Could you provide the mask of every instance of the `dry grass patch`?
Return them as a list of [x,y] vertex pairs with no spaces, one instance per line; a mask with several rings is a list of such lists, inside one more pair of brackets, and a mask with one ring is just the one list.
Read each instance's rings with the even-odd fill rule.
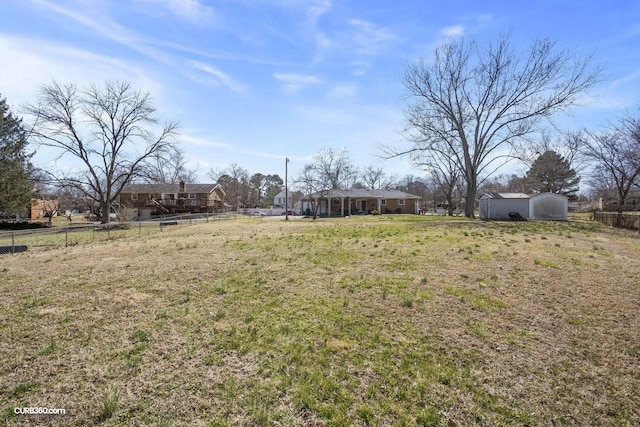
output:
[[126,235],[116,242],[84,243],[54,251],[44,248],[0,259],[0,332],[5,343],[0,349],[0,409],[6,425],[28,424],[28,418],[13,415],[14,406],[44,406],[67,409],[67,416],[46,418],[50,425],[374,425],[445,425],[451,419],[463,425],[636,425],[639,420],[640,354],[638,320],[640,262],[638,237],[585,222],[553,223],[501,223],[408,216],[380,216],[315,221],[239,221],[202,224],[170,230],[151,236]]

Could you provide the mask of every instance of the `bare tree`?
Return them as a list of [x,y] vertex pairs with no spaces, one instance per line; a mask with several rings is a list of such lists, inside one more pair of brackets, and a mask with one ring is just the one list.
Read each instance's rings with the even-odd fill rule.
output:
[[389,176],[385,173],[382,167],[367,166],[361,173],[362,184],[361,184],[364,188],[371,189],[391,189],[396,185],[397,181],[397,177],[393,175]]
[[348,189],[352,187],[357,177],[357,169],[354,165],[348,151],[345,148],[339,149],[323,147],[319,151],[313,158],[313,167],[320,179],[326,181],[331,189]]
[[439,194],[444,197],[448,215],[453,216],[455,210],[459,200],[462,196],[461,189],[463,188],[462,177],[462,171],[455,160],[455,156],[451,153],[444,155],[443,152],[431,150],[426,152],[420,151],[413,152],[410,156],[412,164],[430,173],[432,181],[435,185],[434,197]]
[[140,175],[145,182],[159,184],[177,184],[181,181],[188,183],[194,183],[197,178],[197,169],[189,169],[187,166],[187,161],[182,150],[176,147],[162,151],[150,157],[142,164]]
[[222,185],[226,193],[226,199],[231,205],[232,210],[236,211],[240,208],[248,207],[250,200],[250,195],[249,174],[246,169],[235,163],[233,163],[222,171],[218,171],[211,169],[207,175],[221,185]]
[[600,71],[590,67],[591,57],[578,57],[570,51],[558,49],[555,43],[547,39],[537,40],[532,43],[526,56],[519,57],[511,46],[510,37],[507,33],[485,47],[472,40],[459,39],[437,47],[432,61],[419,60],[408,64],[402,81],[410,97],[417,99],[405,110],[407,139],[413,144],[408,150],[390,150],[391,155],[402,155],[414,152],[438,152],[444,156],[452,155],[466,182],[466,216],[473,217],[477,188],[482,176],[488,176],[514,156],[510,149],[536,131],[541,120],[578,103],[580,96],[598,81]]
[[319,207],[318,201],[325,197],[330,190],[337,189],[349,189],[354,185],[357,175],[357,170],[352,161],[346,149],[322,148],[314,155],[312,163],[305,165],[300,175],[296,178],[295,183],[306,197],[310,197],[311,199],[313,218],[317,218]]
[[514,174],[500,174],[484,181],[480,187],[479,185],[479,192],[516,192],[527,193],[531,191],[527,184],[525,177]]
[[637,185],[640,178],[640,120],[629,116],[620,121],[617,125],[613,125],[610,129],[599,134],[587,133],[584,139],[584,156],[591,161],[593,167],[591,180],[596,182],[598,186],[614,191],[617,196],[616,204],[619,214],[624,210],[625,203],[632,186]]
[[295,179],[294,184],[298,187],[305,197],[310,198],[312,216],[314,220],[318,217],[319,201],[327,195],[332,188],[330,182],[323,178],[322,174],[317,169],[315,164],[308,164],[304,166],[302,171],[299,176]]
[[123,187],[140,174],[141,166],[146,159],[171,149],[175,143],[177,123],[165,123],[157,136],[150,129],[158,123],[153,116],[155,109],[152,105],[150,94],[133,90],[128,82],[106,82],[103,88],[94,84],[82,89],[73,84],[60,84],[55,81],[51,84],[42,86],[38,105],[27,105],[26,110],[34,119],[32,137],[40,144],[58,149],[61,157],[70,156],[78,160],[81,166],[78,172],[62,174],[51,172],[52,179],[60,185],[83,191],[90,198],[99,204],[102,223],[108,223],[110,209]]

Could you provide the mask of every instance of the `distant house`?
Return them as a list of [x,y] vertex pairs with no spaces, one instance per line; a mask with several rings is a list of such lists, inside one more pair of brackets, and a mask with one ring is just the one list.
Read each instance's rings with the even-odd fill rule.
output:
[[600,191],[601,204],[600,209],[607,211],[617,211],[621,208],[622,211],[640,211],[640,188],[631,188],[626,197],[624,205],[620,206],[619,203],[619,196],[616,191],[612,190],[604,191]]
[[547,220],[567,220],[568,204],[568,197],[553,193],[542,193],[531,196],[523,193],[505,193],[489,192],[481,195],[479,199],[479,214],[481,219],[509,220],[517,218],[517,214],[524,219]]
[[289,209],[293,209],[294,207],[293,192],[289,191],[288,193],[288,197],[285,198],[285,192],[284,190],[275,195],[273,202],[273,206],[280,207],[284,209],[285,208],[285,204],[287,204],[286,208]]
[[59,207],[59,203],[57,198],[41,197],[32,197],[29,212],[29,219],[33,220],[43,218],[49,216],[56,216],[58,212]]
[[302,213],[309,213],[313,210],[312,206],[317,205],[319,216],[341,216],[378,213],[383,214],[418,214],[420,209],[420,201],[421,197],[411,194],[396,190],[375,190],[359,189],[341,190],[337,189],[321,193],[315,193],[302,199]]
[[178,184],[131,184],[124,187],[119,196],[119,204],[121,209],[126,209],[129,216],[137,216],[141,218],[148,218],[153,214],[162,214],[218,212],[224,212],[224,198],[226,194],[220,184],[186,184],[182,182]]

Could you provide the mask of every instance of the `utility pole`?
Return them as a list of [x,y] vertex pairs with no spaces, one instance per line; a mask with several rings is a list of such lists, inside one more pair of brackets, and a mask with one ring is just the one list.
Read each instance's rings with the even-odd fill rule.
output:
[[286,156],[285,161],[285,220],[287,221],[289,220],[289,216],[288,211],[289,213],[288,206],[288,164],[289,160]]

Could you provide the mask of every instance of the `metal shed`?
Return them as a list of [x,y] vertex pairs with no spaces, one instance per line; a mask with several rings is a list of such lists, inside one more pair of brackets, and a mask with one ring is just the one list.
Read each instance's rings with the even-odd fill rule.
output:
[[481,219],[488,219],[507,220],[511,219],[509,214],[513,212],[519,213],[522,218],[526,219],[530,217],[529,213],[530,211],[529,201],[530,197],[526,194],[522,193],[503,193],[492,192],[482,194],[479,200],[479,213]]
[[542,193],[531,196],[529,200],[530,206],[530,219],[541,220],[559,220],[566,221],[568,212],[568,198],[562,195],[553,193]]

